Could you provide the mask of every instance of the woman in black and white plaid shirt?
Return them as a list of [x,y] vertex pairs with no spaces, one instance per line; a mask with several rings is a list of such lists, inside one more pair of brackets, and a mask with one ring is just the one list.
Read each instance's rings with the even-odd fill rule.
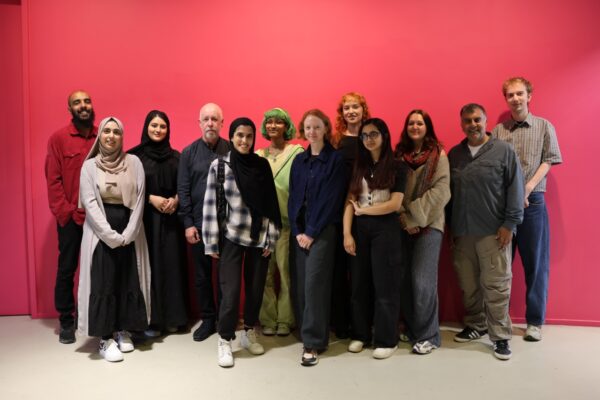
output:
[[257,334],[254,328],[257,322],[262,299],[270,254],[274,249],[280,233],[281,220],[271,168],[266,160],[254,154],[255,126],[249,118],[238,118],[231,123],[229,134],[231,151],[224,157],[213,161],[209,169],[203,212],[202,237],[205,247],[205,253],[219,259],[219,283],[222,293],[217,330],[220,336],[218,343],[218,365],[231,368],[234,364],[230,342],[235,338],[235,331],[238,320],[242,272],[242,264],[245,289],[244,328],[241,338],[241,346],[254,355],[264,354],[264,348],[257,340]]

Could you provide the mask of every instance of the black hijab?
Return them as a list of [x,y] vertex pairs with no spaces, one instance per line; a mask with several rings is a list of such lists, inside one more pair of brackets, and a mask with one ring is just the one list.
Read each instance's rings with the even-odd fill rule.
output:
[[[262,217],[265,217],[272,221],[278,228],[281,228],[281,217],[272,172],[267,160],[259,156],[254,153],[254,147],[256,139],[256,128],[254,122],[248,118],[243,117],[235,119],[231,124],[229,131],[230,149],[231,147],[230,160],[230,166],[233,172],[237,186],[244,202],[249,207],[252,217],[251,238],[257,240],[262,224]],[[240,126],[247,126],[251,127],[254,135],[252,145],[248,154],[242,154],[236,150],[233,144],[233,137],[236,130]]]
[[[133,154],[139,157],[143,164],[146,176],[146,194],[152,194],[167,197],[175,196],[176,190],[176,184],[179,153],[170,146],[170,122],[168,116],[164,112],[157,110],[152,110],[146,116],[142,131],[140,144],[129,150],[128,153]],[[158,142],[153,141],[148,135],[148,129],[151,122],[156,116],[165,121],[167,128],[167,132],[166,136],[162,141]]]
[[[157,110],[152,110],[147,115],[143,127],[140,144],[129,150],[129,153],[139,155],[142,153],[149,158],[159,162],[171,157],[172,153],[172,149],[170,143],[170,122],[167,116],[164,112]],[[167,128],[167,132],[166,136],[162,141],[158,142],[152,141],[148,135],[148,128],[150,123],[155,117],[159,117],[165,121]]]

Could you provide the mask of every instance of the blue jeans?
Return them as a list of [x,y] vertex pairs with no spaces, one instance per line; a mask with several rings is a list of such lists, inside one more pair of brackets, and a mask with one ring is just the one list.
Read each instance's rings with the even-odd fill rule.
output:
[[544,322],[547,298],[549,274],[549,221],[543,192],[535,192],[528,195],[529,206],[524,209],[524,220],[517,228],[516,236],[513,242],[513,260],[517,247],[521,257],[524,270],[526,286],[526,319],[528,324],[541,326]]
[[412,342],[419,342],[427,340],[439,347],[441,343],[438,312],[439,308],[438,297],[438,277],[439,259],[443,236],[441,231],[430,228],[428,231],[414,236],[403,233],[405,240],[407,253],[406,255],[407,261],[403,269],[401,290],[403,315],[407,325],[407,333]]

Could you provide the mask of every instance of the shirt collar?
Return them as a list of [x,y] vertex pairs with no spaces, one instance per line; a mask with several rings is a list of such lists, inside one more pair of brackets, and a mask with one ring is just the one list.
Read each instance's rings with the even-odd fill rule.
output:
[[[73,123],[72,121],[69,125],[69,134],[73,136],[81,136],[83,137],[79,131],[77,129]],[[91,137],[96,137],[97,135],[97,133],[98,127],[94,125],[90,133],[91,133]]]
[[[326,163],[330,155],[330,154],[334,149],[331,144],[327,141],[326,141],[324,146],[320,153],[314,158],[324,163]],[[304,162],[306,162],[312,158],[312,155],[310,149],[310,144],[302,154],[305,157]]]
[[526,119],[521,122],[516,121],[512,118],[509,120],[508,127],[511,132],[517,129],[522,127],[527,128],[532,126],[532,116],[529,112],[526,118]]

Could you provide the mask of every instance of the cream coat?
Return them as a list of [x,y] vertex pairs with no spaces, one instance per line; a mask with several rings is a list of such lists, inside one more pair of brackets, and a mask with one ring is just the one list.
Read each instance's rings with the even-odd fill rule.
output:
[[445,219],[444,208],[450,199],[450,175],[448,159],[446,154],[443,151],[439,159],[437,168],[432,179],[432,187],[424,193],[422,197],[413,200],[417,187],[417,183],[424,178],[424,165],[414,170],[408,168],[409,172],[407,178],[406,188],[401,212],[406,213],[406,224],[408,228],[418,227],[422,228],[429,227],[443,232]]
[[135,178],[137,196],[132,208],[129,223],[121,235],[113,230],[107,222],[105,212],[98,185],[98,173],[94,157],[84,162],[81,172],[80,185],[80,201],[86,212],[81,248],[78,299],[78,332],[82,335],[88,336],[88,317],[91,282],[90,276],[92,257],[99,240],[114,248],[134,242],[140,287],[145,301],[148,320],[151,316],[150,301],[150,268],[147,244],[143,224],[143,213],[145,198],[145,177],[142,163],[135,155],[126,154],[127,172],[132,173]]

